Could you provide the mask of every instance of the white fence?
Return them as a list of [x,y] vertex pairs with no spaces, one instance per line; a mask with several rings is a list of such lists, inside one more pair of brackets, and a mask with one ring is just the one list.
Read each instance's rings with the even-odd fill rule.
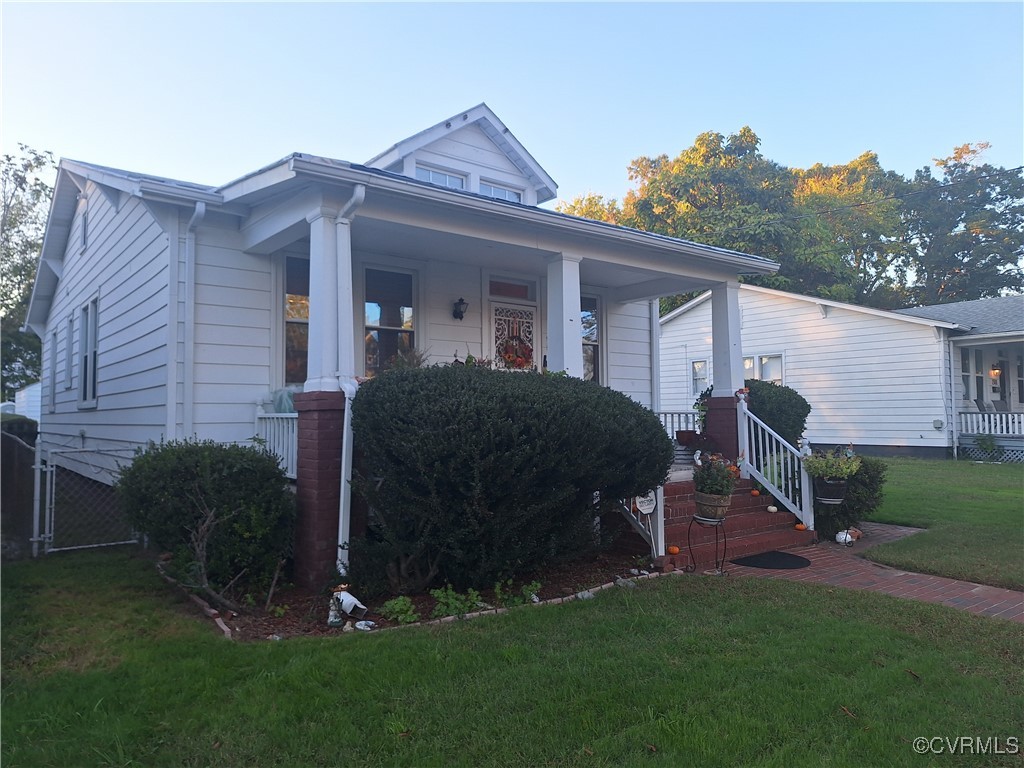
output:
[[298,413],[265,413],[262,408],[258,406],[255,421],[255,434],[258,439],[264,442],[267,449],[278,456],[286,476],[290,479],[297,479],[297,449]]

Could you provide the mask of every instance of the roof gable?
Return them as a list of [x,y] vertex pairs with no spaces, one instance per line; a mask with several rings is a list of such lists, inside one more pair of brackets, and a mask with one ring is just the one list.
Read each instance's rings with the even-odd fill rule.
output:
[[[516,173],[536,192],[538,204],[553,199],[557,193],[557,184],[486,104],[481,103],[397,143],[365,163],[367,167],[412,175],[404,161],[415,154],[435,149],[441,154],[453,157],[456,165],[453,170],[468,170],[472,166],[480,167],[482,150],[478,137],[487,141],[493,149],[494,153],[501,156],[507,170]],[[497,166],[492,162],[483,164],[484,168]],[[459,143],[463,148],[460,152]]]

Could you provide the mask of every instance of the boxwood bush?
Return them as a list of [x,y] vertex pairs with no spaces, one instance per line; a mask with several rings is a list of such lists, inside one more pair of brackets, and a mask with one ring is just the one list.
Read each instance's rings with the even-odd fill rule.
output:
[[352,424],[361,457],[352,484],[371,507],[366,541],[352,547],[353,567],[364,572],[369,564],[357,561],[359,552],[372,553],[376,569],[384,569],[393,592],[415,592],[445,580],[459,588],[492,586],[496,580],[518,576],[594,540],[595,491],[605,503],[646,492],[664,482],[672,461],[673,447],[656,415],[623,395],[594,383],[563,376],[495,371],[480,367],[450,366],[390,371],[364,384],[353,401]]
[[749,389],[748,400],[749,410],[795,448],[798,441],[805,431],[807,418],[811,410],[810,404],[795,390],[789,387],[771,382],[752,379],[747,379],[743,385]]
[[149,536],[151,543],[174,554],[175,572],[186,580],[195,575],[196,555],[189,539],[209,515],[211,527],[205,547],[205,572],[211,588],[220,594],[230,583],[238,594],[268,588],[280,560],[291,556],[295,514],[294,499],[276,456],[259,447],[220,444],[212,441],[174,441],[153,444],[136,455],[130,466],[122,468],[116,487],[126,514],[136,528]]

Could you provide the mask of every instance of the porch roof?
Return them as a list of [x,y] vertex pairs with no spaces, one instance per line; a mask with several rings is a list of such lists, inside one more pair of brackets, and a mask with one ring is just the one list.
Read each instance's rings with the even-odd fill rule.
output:
[[964,330],[962,336],[985,336],[993,334],[1009,334],[1024,335],[1024,295],[1020,296],[1007,296],[944,304],[922,306],[896,310],[897,313],[959,324]]

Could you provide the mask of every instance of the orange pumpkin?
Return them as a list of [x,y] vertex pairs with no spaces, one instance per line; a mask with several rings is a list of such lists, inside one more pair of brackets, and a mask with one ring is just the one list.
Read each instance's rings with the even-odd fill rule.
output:
[[796,530],[803,531],[807,529],[806,525],[802,523],[798,523],[794,526]]
[[677,555],[681,552],[678,546],[673,545],[668,547],[666,551],[670,555]]
[[756,497],[760,496],[760,491],[757,489],[752,489],[750,493],[751,496]]

